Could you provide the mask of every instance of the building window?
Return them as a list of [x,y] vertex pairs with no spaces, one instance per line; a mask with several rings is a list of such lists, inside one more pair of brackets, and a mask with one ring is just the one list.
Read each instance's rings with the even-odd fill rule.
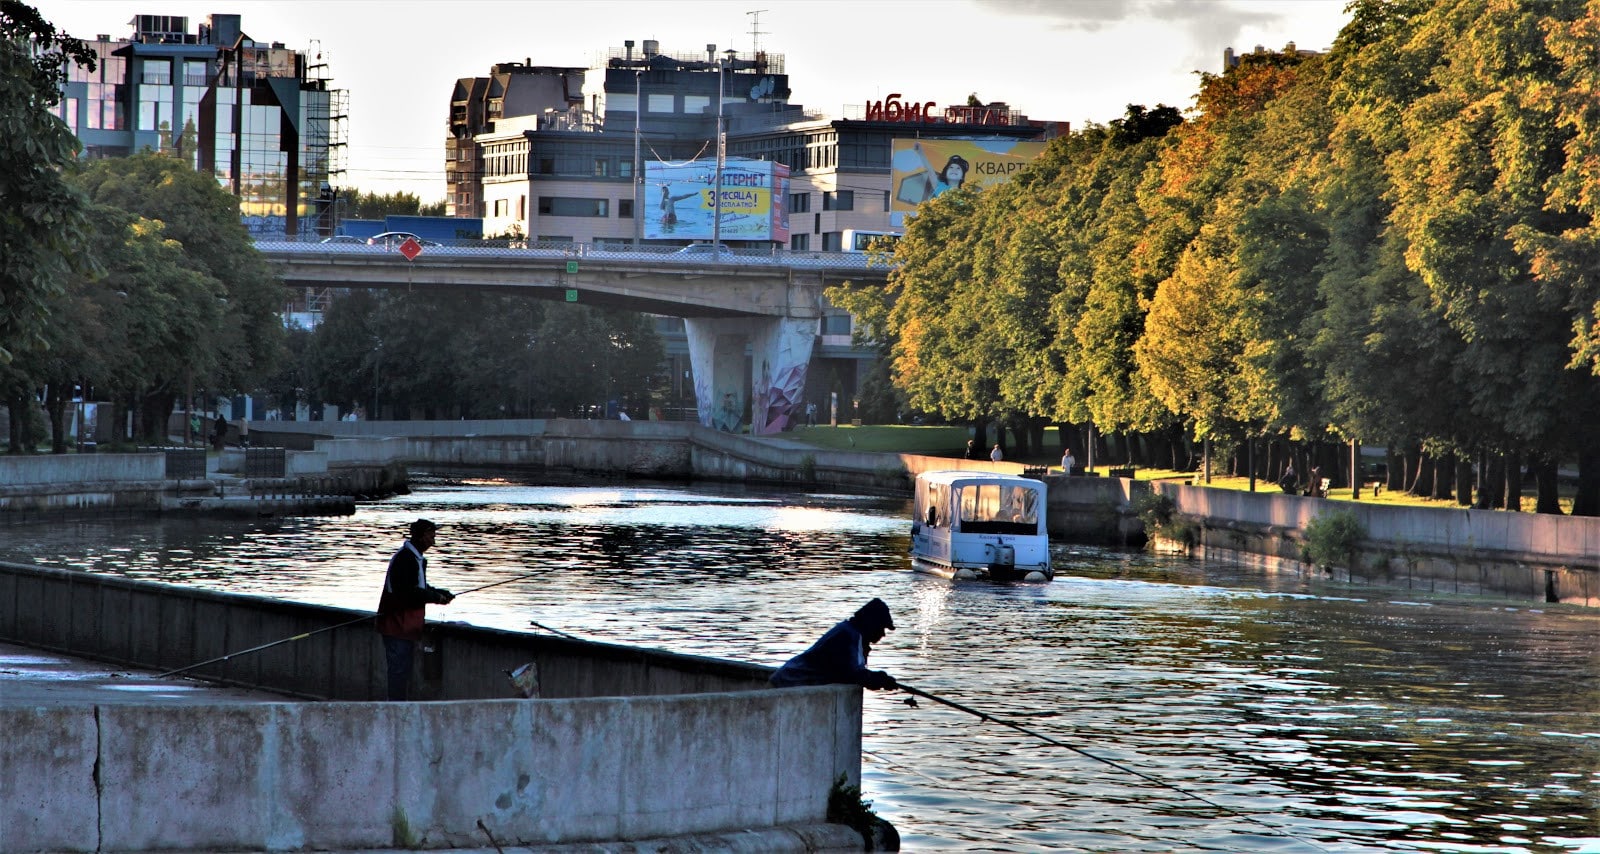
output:
[[526,195],[520,195],[518,202],[517,219],[526,219]]
[[647,112],[656,113],[670,113],[674,112],[675,98],[674,94],[657,94],[653,93],[647,95]]
[[619,159],[617,173],[619,177],[629,178],[633,176],[633,163],[631,159]]
[[618,218],[633,218],[633,199],[622,199],[617,201]]
[[580,198],[540,196],[538,200],[538,211],[541,216],[593,217],[607,217],[609,213],[609,200]]
[[172,81],[172,68],[170,60],[162,59],[144,59],[141,64],[141,78],[139,82],[146,84],[163,85],[170,85]]
[[842,232],[828,232],[822,234],[822,251],[835,252],[842,251]]
[[496,199],[493,203],[493,215],[497,217],[503,217],[507,215],[509,207],[509,203],[507,199]]
[[847,313],[837,315],[824,315],[821,320],[821,335],[849,335],[851,331],[851,317]]
[[537,174],[550,175],[555,173],[555,163],[554,158],[546,157],[540,157],[537,162],[538,167]]
[[790,213],[802,213],[811,212],[810,199],[811,197],[809,193],[795,193],[789,195],[789,205],[788,209]]
[[883,205],[882,209],[887,212],[891,210],[891,196],[889,190],[884,190],[883,193],[882,205]]
[[593,161],[593,175],[596,177],[610,177],[612,170],[612,159],[604,157],[596,157]]
[[796,234],[791,236],[790,245],[790,250],[802,251],[809,250],[810,246],[810,234]]
[[208,62],[196,60],[184,60],[184,78],[183,85],[194,87],[205,87],[208,83]]
[[832,192],[823,192],[823,211],[849,211],[854,209],[853,190],[841,190]]

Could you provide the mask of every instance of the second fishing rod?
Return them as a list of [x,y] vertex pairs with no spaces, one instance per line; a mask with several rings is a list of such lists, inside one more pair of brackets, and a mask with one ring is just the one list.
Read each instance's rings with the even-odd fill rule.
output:
[[[245,649],[239,650],[157,674],[157,678],[176,676],[211,665],[222,663],[329,632],[371,621],[377,618],[378,614],[369,614],[343,622],[286,637]],[[450,602],[462,596],[550,573],[553,568],[547,568],[526,573],[469,589],[451,595]]]

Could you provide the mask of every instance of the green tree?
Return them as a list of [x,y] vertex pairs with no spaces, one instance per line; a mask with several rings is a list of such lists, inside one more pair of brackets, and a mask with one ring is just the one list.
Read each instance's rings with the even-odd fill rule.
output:
[[659,369],[665,353],[649,319],[642,315],[476,292],[431,293],[354,291],[333,301],[305,350],[308,395],[347,409],[360,404],[372,417],[487,418],[585,414],[585,408],[615,398],[632,411],[646,411],[662,378]]
[[[1568,311],[1573,316],[1572,367],[1600,376],[1600,160],[1594,153],[1600,150],[1600,6],[1590,2],[1572,17],[1543,20],[1554,79],[1526,89],[1527,98],[1539,109],[1553,111],[1555,122],[1570,135],[1563,146],[1560,168],[1547,185],[1546,209],[1564,216],[1566,228],[1560,231],[1519,224],[1510,231],[1517,250],[1528,259],[1533,276],[1544,286],[1569,290]],[[1579,486],[1573,509],[1574,515],[1600,515],[1600,453],[1590,441],[1578,446]]]
[[[1550,203],[1549,188],[1559,177],[1573,133],[1546,92],[1561,78],[1561,65],[1545,46],[1551,22],[1573,20],[1583,8],[1579,0],[1523,5],[1477,0],[1438,3],[1417,19],[1417,38],[1438,44],[1447,59],[1430,69],[1434,90],[1408,104],[1402,113],[1407,145],[1391,158],[1396,201],[1392,219],[1408,238],[1407,264],[1420,275],[1436,308],[1464,343],[1456,369],[1468,376],[1466,406],[1476,432],[1504,450],[1532,453],[1536,464],[1553,468],[1560,455],[1583,451],[1587,459],[1600,444],[1593,431],[1600,380],[1570,367],[1573,320],[1570,283],[1537,275],[1516,243],[1540,234],[1557,235],[1589,223],[1584,213]],[[1552,476],[1541,487],[1539,511],[1558,512]]]
[[50,306],[71,274],[92,268],[92,257],[82,251],[88,227],[85,198],[64,179],[63,167],[75,158],[79,146],[67,126],[51,111],[58,105],[71,63],[95,68],[94,54],[81,42],[58,31],[33,8],[16,0],[0,0],[0,248],[0,364],[11,360],[18,349],[44,346],[44,331]]
[[372,220],[381,220],[390,215],[404,216],[409,215],[419,215],[421,204],[419,198],[414,194],[402,191],[387,194],[365,192],[356,187],[340,190],[345,205],[343,216],[347,219]]
[[193,381],[211,389],[251,390],[276,372],[284,334],[281,312],[287,300],[287,292],[255,248],[238,215],[238,200],[220,187],[212,177],[194,170],[185,161],[148,152],[127,157],[97,160],[84,169],[76,180],[96,203],[113,206],[161,223],[163,236],[182,245],[185,261],[194,271],[221,284],[221,291],[211,298],[223,305],[223,324],[207,331],[213,337],[206,343],[214,355],[202,369],[197,365]]

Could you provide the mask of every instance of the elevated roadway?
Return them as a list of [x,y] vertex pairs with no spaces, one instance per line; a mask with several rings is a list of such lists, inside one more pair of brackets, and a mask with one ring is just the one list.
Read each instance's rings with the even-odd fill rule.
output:
[[756,255],[732,249],[713,252],[598,249],[578,243],[557,248],[427,244],[410,257],[396,249],[357,243],[258,241],[256,245],[288,286],[314,288],[405,288],[414,290],[491,289],[520,292],[533,297],[684,317],[700,424],[760,436],[780,432],[798,417],[803,406],[805,378],[823,307],[823,288],[846,281],[886,282],[890,266],[877,256],[858,253],[779,252]]
[[845,281],[886,281],[889,267],[861,253],[808,253],[749,254],[741,251],[691,254],[642,250],[598,250],[583,244],[564,249],[483,247],[474,245],[428,245],[410,261],[398,251],[360,244],[259,241],[256,246],[291,287],[334,288],[402,288],[421,289],[478,288],[513,290],[542,298],[570,301],[569,291],[576,290],[576,302],[682,317],[777,317],[814,319],[819,316],[822,288]]

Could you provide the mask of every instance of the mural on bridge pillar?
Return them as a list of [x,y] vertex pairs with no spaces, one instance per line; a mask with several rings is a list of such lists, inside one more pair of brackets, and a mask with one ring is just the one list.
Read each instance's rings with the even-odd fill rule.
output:
[[698,419],[702,425],[729,432],[740,432],[743,426],[746,407],[744,357],[748,335],[748,321],[685,318],[685,328],[693,372]]
[[[685,322],[696,393],[697,411],[701,425],[736,433],[745,427],[746,402],[750,402],[750,432],[758,436],[782,432],[800,416],[802,395],[816,329],[816,321],[789,318],[707,319],[688,318]],[[750,349],[750,393],[747,398],[743,379],[746,374],[745,345]]]
[[752,342],[752,361],[756,368],[753,373],[752,434],[763,435],[780,433],[797,421],[803,409],[803,392],[817,326],[815,319],[780,318],[762,324]]

